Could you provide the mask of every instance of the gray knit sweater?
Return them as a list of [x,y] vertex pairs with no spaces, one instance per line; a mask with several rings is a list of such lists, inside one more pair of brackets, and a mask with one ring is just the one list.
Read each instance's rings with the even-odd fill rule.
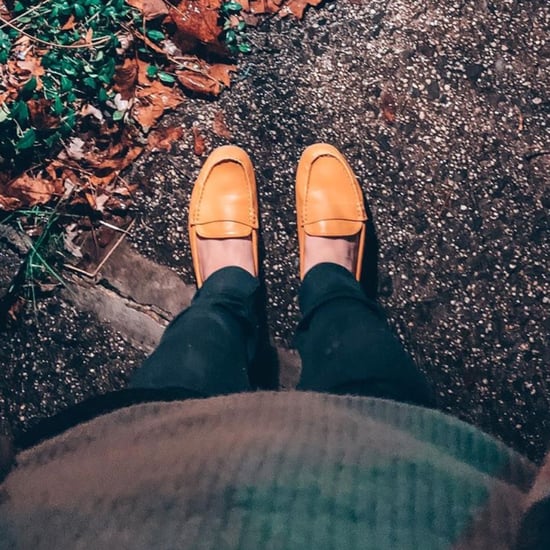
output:
[[334,549],[413,550],[468,549],[510,549],[537,469],[533,464],[475,428],[440,412],[378,399],[294,392],[282,393],[261,392],[198,400],[137,405],[94,419],[18,455],[16,466],[0,487],[0,549],[55,550],[100,549]]

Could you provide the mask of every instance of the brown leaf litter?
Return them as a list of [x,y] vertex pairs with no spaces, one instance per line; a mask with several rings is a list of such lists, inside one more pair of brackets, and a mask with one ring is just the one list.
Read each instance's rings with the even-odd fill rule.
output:
[[[125,0],[142,14],[143,28],[128,28],[120,50],[125,59],[116,69],[112,90],[115,94],[114,103],[123,120],[116,122],[94,105],[84,104],[79,109],[81,120],[77,135],[66,142],[58,156],[19,174],[0,174],[0,209],[8,211],[64,199],[69,204],[86,204],[93,210],[103,211],[110,206],[116,208],[131,199],[130,185],[120,183],[119,175],[146,150],[170,150],[174,142],[182,139],[185,130],[180,127],[154,129],[163,114],[176,108],[185,101],[184,90],[203,95],[216,96],[231,85],[231,75],[238,69],[236,65],[223,61],[213,62],[197,55],[197,46],[220,59],[227,59],[227,51],[222,39],[219,12],[222,0],[183,0],[173,3],[163,0]],[[27,35],[16,40],[10,60],[0,67],[0,74],[3,84],[0,94],[0,104],[17,99],[21,90],[32,78],[36,78],[36,88],[40,91],[45,70],[40,59],[47,51],[44,46],[35,46]],[[277,13],[282,17],[292,14],[300,19],[308,5],[318,5],[321,0],[242,0],[243,16],[249,20],[260,15]],[[37,130],[55,129],[61,122],[52,113],[52,101],[46,99],[28,100],[29,117]],[[144,43],[165,60],[163,80],[150,71],[150,64],[139,57],[133,42]],[[212,127],[215,134],[229,140],[233,137],[223,118],[223,112],[215,114]],[[147,26],[154,20],[160,23],[168,39],[157,44],[146,35]],[[196,125],[191,129],[195,154],[203,155],[207,150],[206,140]],[[75,17],[69,17],[63,27],[69,30],[75,26]],[[391,122],[391,107],[382,108],[385,118]],[[1,1],[2,17],[9,19],[9,13]],[[93,36],[85,35],[82,43],[92,43]]]

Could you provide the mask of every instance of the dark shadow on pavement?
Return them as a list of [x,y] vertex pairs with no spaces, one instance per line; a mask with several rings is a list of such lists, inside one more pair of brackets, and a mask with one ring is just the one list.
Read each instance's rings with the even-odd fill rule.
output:
[[376,232],[373,220],[373,215],[363,194],[363,198],[367,214],[366,233],[364,253],[362,263],[362,274],[360,283],[367,297],[376,301],[378,290],[378,241],[376,236]]
[[279,367],[277,354],[275,348],[271,345],[269,333],[267,314],[267,293],[264,281],[265,277],[264,271],[262,267],[265,256],[265,248],[260,227],[258,242],[259,240],[259,278],[261,282],[257,306],[258,310],[259,329],[258,336],[258,344],[255,357],[252,364],[249,369],[248,373],[251,386],[255,389],[274,390],[279,387]]

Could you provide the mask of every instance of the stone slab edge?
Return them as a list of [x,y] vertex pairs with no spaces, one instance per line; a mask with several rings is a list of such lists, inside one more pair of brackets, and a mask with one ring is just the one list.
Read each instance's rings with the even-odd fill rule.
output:
[[[93,313],[101,322],[105,322],[122,335],[133,345],[150,353],[157,345],[168,322],[183,309],[189,305],[195,292],[195,286],[187,285],[170,269],[155,263],[139,254],[127,242],[122,242],[103,268],[95,281],[72,275],[62,293],[63,298],[76,306],[79,310]],[[291,389],[298,381],[301,365],[297,352],[274,344],[278,357],[281,389]]]

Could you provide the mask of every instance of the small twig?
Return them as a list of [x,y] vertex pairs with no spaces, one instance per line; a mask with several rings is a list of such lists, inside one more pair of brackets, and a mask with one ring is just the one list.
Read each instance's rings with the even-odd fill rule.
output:
[[[128,194],[132,199],[133,197],[133,195],[130,188],[130,184],[128,183],[126,179],[119,175],[117,175],[117,177],[114,181],[120,180],[120,182],[122,182],[123,187],[125,187]],[[117,193],[120,194],[122,193]]]
[[92,224],[91,229],[91,234],[95,249],[95,252],[97,256],[99,252],[99,244],[97,238],[95,229]]
[[[13,23],[17,21],[21,18],[27,16],[31,13],[43,6],[40,4],[38,5],[30,8],[24,12],[13,18],[8,21],[12,23]],[[0,17],[4,23],[5,24],[0,25],[0,30],[9,25],[7,21]]]
[[0,16],[0,20],[6,25],[15,30],[21,34],[36,42],[50,47],[66,49],[78,49],[94,47],[106,43],[111,40],[111,36],[105,36],[91,42],[87,44],[74,44],[66,45],[53,43],[33,36],[20,28],[13,24],[9,21]]
[[524,156],[525,160],[529,161],[540,156],[546,155],[550,154],[550,150],[545,150],[541,151],[537,151],[527,154]]
[[520,109],[516,106],[515,105],[515,109],[518,115],[518,129],[517,127],[518,132],[522,132],[524,128],[524,118],[522,114]]
[[99,223],[104,226],[114,230],[122,233],[129,234],[129,231],[121,228],[109,223],[102,220],[100,220]]

